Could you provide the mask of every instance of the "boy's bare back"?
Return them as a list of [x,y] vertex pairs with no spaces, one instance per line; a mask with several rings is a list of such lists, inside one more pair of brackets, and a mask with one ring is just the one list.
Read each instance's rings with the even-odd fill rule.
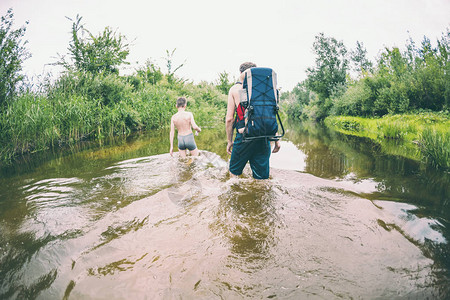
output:
[[191,130],[193,116],[191,112],[181,111],[178,112],[172,116],[172,120],[176,128],[177,128],[178,134],[183,136],[192,133],[192,128]]
[[189,137],[192,133],[192,129],[196,131],[197,133],[201,131],[201,128],[197,126],[194,119],[193,114],[185,111],[186,107],[186,100],[183,96],[177,99],[177,106],[178,112],[172,116],[171,120],[170,141],[170,155],[173,156],[173,142],[175,134],[175,128],[177,129],[178,133],[179,150],[180,156],[185,157],[186,155],[186,149],[188,149],[193,156],[197,156],[199,152],[196,147],[195,142],[193,136]]

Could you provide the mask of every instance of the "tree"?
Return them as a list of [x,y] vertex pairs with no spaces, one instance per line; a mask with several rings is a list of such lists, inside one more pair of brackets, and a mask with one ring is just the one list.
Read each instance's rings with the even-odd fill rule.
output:
[[31,56],[25,47],[27,41],[22,40],[26,30],[25,25],[18,29],[12,29],[14,21],[13,20],[14,15],[12,9],[8,9],[6,15],[1,17],[0,30],[0,107],[4,106],[6,102],[11,100],[16,89],[16,85],[24,78],[21,74],[23,61]]
[[382,52],[378,62],[378,70],[380,74],[385,77],[390,78],[394,80],[406,75],[408,70],[408,59],[404,57],[398,47],[394,47],[391,49],[387,48]]
[[448,28],[447,27],[446,33],[444,33],[441,39],[442,40],[438,40],[439,57],[441,58],[441,62],[445,73],[444,79],[445,83],[445,92],[444,96],[445,106],[446,109],[450,109],[450,29]]
[[445,65],[448,64],[448,57],[447,52],[440,42],[438,40],[438,47],[433,47],[429,38],[424,37],[420,48],[416,50],[418,54],[415,60],[413,72],[409,75],[408,90],[408,95],[410,99],[411,108],[422,108],[436,110],[443,110],[446,106],[446,85],[449,79],[449,74],[446,74],[446,69]]
[[[120,65],[129,63],[125,61],[129,53],[129,45],[124,42],[127,39],[122,35],[112,31],[109,27],[105,27],[103,32],[96,37],[86,29],[81,23],[82,17],[77,15],[76,19],[72,25],[72,39],[69,45],[68,49],[72,63],[66,61],[64,56],[56,63],[63,66],[69,70],[74,67],[76,71],[88,72],[94,74],[102,74],[118,73],[118,69]],[[82,38],[84,34],[88,34],[86,38]]]
[[315,100],[315,94],[309,90],[306,86],[305,81],[299,83],[294,87],[292,91],[288,92],[282,92],[281,99],[286,110],[287,115],[296,119],[302,118],[304,116],[303,113],[305,107]]
[[219,73],[219,78],[218,78],[216,86],[222,93],[227,95],[230,89],[233,85],[235,83],[230,82],[229,79],[229,74],[225,71],[221,72],[223,73]]
[[350,54],[354,67],[353,70],[357,72],[360,76],[368,72],[372,72],[372,63],[367,57],[367,51],[364,46],[363,44],[358,41],[357,42],[356,49],[351,51]]
[[346,74],[348,67],[347,50],[342,41],[338,41],[331,37],[325,37],[323,33],[321,33],[315,37],[315,41],[313,45],[313,49],[316,55],[315,67],[307,69],[307,77],[306,84],[309,89],[317,93],[321,101],[329,98],[336,86],[345,84],[346,80]]

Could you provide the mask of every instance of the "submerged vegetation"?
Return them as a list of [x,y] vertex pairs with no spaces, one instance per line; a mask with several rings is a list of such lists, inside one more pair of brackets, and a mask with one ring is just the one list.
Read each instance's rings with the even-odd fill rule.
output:
[[[119,75],[119,67],[125,63],[129,52],[125,37],[107,28],[97,36],[90,34],[81,22],[81,17],[77,17],[72,26],[72,37],[68,50],[68,57],[60,56],[57,64],[63,66],[64,71],[55,81],[46,80],[33,88],[25,85],[19,86],[19,68],[8,78],[2,72],[2,82],[9,81],[9,92],[5,92],[1,97],[0,126],[0,157],[3,162],[8,162],[18,155],[30,153],[87,139],[100,139],[139,130],[149,130],[169,126],[170,117],[175,111],[175,100],[182,95],[188,98],[188,109],[193,112],[200,126],[213,126],[223,122],[226,105],[226,96],[214,85],[209,83],[193,84],[178,78],[175,73],[182,65],[173,66],[173,57],[175,50],[167,53],[168,73],[163,73],[160,68],[149,60],[145,65],[135,70],[134,74],[125,76]],[[21,29],[11,37],[19,46],[9,52],[15,52],[11,64],[19,67],[25,57],[20,41],[25,29]],[[7,19],[2,18],[2,33],[4,22],[9,27],[13,16],[10,10]],[[83,30],[87,32],[87,38],[81,38]],[[8,49],[2,48],[0,52],[4,54]]]

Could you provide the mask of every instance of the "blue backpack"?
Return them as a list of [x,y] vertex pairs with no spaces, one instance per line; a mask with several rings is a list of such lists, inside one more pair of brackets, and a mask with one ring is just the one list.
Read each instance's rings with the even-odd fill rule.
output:
[[[240,103],[242,107],[246,108],[245,115],[245,125],[243,135],[243,141],[249,141],[257,139],[267,139],[273,141],[279,140],[285,133],[284,128],[278,113],[279,107],[279,92],[277,88],[277,80],[276,73],[270,68],[255,67],[250,69],[245,72],[245,76],[243,82],[243,91],[241,91]],[[277,119],[281,126],[282,130],[282,134],[278,136],[278,126]]]

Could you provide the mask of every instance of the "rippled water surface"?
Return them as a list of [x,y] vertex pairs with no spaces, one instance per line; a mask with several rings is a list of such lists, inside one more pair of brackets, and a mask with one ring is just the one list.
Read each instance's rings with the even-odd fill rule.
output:
[[449,174],[432,170],[418,163],[382,154],[376,146],[367,141],[328,132],[319,127],[291,125],[282,143],[282,150],[271,158],[271,179],[263,181],[252,180],[248,168],[240,179],[228,176],[225,136],[222,130],[205,130],[196,138],[201,152],[200,158],[183,160],[168,156],[168,132],[155,132],[96,146],[88,145],[68,152],[30,158],[3,170],[0,182],[0,299],[211,299],[273,298],[278,299],[448,299],[450,282],[449,241]]

